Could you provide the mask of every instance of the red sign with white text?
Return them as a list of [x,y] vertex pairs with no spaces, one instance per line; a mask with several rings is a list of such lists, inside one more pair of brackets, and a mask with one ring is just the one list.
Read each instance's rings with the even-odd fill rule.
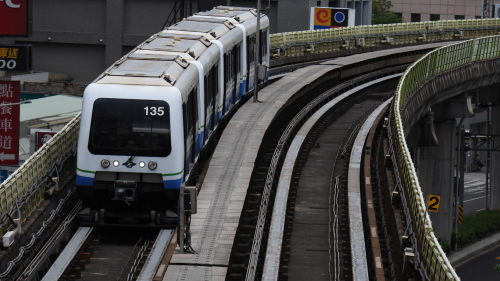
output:
[[19,145],[19,129],[20,109],[20,105],[6,106],[1,106],[4,104],[19,103],[20,99],[19,95],[20,85],[19,81],[0,81],[0,161],[0,165],[18,165]]
[[0,0],[0,36],[28,36],[28,0]]

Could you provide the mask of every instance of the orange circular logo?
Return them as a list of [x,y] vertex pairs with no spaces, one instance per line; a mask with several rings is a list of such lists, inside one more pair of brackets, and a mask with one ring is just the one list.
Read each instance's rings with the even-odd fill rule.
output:
[[321,9],[316,12],[316,20],[321,23],[325,23],[329,21],[330,19],[330,15],[327,10]]

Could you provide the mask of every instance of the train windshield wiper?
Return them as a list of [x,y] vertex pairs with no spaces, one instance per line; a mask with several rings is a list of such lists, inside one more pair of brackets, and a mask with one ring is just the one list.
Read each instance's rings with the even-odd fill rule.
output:
[[136,164],[132,162],[132,161],[138,152],[144,147],[146,143],[148,143],[151,138],[154,134],[153,135],[152,129],[148,137],[147,138],[134,152],[123,165],[124,165],[130,168]]

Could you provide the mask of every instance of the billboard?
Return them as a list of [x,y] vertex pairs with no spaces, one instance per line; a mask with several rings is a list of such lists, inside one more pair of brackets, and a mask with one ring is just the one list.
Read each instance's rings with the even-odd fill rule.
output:
[[[0,71],[17,71],[26,72],[31,70],[31,45],[0,45]],[[1,6],[1,0],[0,1]]]
[[30,17],[29,8],[30,10],[29,0],[0,0],[0,37],[6,36],[27,37],[29,36],[30,24]]
[[310,30],[325,29],[336,28],[343,27],[354,26],[355,20],[355,13],[354,9],[340,8],[315,7],[311,7],[310,26]]
[[19,100],[20,81],[0,81],[0,161],[0,165],[18,165],[19,145],[19,129],[20,109],[20,105],[8,106],[1,106],[3,104],[19,103],[20,99]]

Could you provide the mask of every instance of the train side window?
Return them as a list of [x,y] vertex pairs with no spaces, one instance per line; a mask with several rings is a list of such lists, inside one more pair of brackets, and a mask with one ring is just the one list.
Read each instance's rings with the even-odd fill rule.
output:
[[218,95],[216,94],[219,93],[219,76],[218,78],[219,73],[218,69],[219,67],[219,63],[215,65],[213,69],[212,69],[214,73],[213,78],[213,91],[214,95]]
[[[204,97],[205,103],[204,108],[206,120],[208,120],[208,119],[210,112],[209,106],[211,102],[211,100],[210,96],[211,92],[210,88],[211,86],[209,80],[209,73],[208,75],[204,77],[204,89],[205,87],[204,93]],[[208,129],[212,129],[210,128],[208,128],[209,122],[210,121],[205,121],[204,123],[205,129],[205,134],[207,133]]]
[[[186,108],[186,139],[186,174],[189,173],[190,165],[192,163],[194,163],[195,157],[196,132],[195,122],[197,113],[195,105],[196,101],[196,94],[197,90],[195,87],[189,94],[187,103]],[[190,155],[187,154],[190,152]]]
[[205,78],[205,114],[206,118],[205,125],[206,130],[205,131],[205,135],[208,137],[209,130],[212,130],[213,123],[209,122],[213,120],[212,115],[214,112],[213,107],[214,109],[214,92],[215,94],[214,87],[214,81],[213,77],[216,72],[217,67],[215,64],[209,72]]
[[189,170],[189,162],[188,156],[189,146],[187,137],[188,135],[189,129],[189,124],[188,120],[189,120],[188,116],[189,116],[188,112],[188,108],[187,104],[183,104],[183,117],[184,123],[183,121],[184,131],[184,139],[185,149],[184,154],[185,152],[184,160],[185,158],[185,163],[184,172],[185,170],[184,176],[186,176],[188,174]]
[[266,60],[267,54],[267,29],[265,29],[261,31],[261,64],[263,60]]
[[224,54],[224,70],[223,89],[222,93],[223,97],[223,112],[224,114],[224,109],[226,106],[226,98],[225,100],[227,89],[227,83],[229,79],[229,58],[228,54]]
[[234,72],[233,66],[234,64],[233,59],[233,55],[232,53],[234,49],[232,49],[232,50],[228,52],[229,60],[228,58],[229,62],[229,79],[230,81],[233,77],[234,75],[233,71]]
[[254,47],[253,36],[249,36],[247,41],[248,47],[247,45],[248,57],[248,65],[250,68],[250,64],[253,62],[254,52]]
[[241,47],[242,46],[238,45],[234,48],[236,49],[235,53],[236,59],[235,58],[236,66],[236,73],[239,74],[241,69],[241,52],[240,54]]
[[234,83],[235,90],[234,99],[234,103],[236,103],[237,99],[241,93],[239,93],[239,87],[237,87],[239,82],[239,78],[238,76],[240,73],[240,46],[238,45],[236,45],[233,50],[234,64],[234,78],[235,76]]

